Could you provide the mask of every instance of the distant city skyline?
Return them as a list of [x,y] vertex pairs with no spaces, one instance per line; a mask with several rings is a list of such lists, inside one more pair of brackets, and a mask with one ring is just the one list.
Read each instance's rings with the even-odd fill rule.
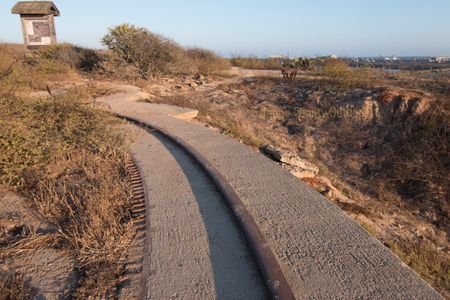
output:
[[[240,1],[235,0],[221,1],[195,0],[189,2],[179,0],[165,1],[146,1],[130,0],[126,1],[110,0],[86,1],[55,0],[55,3],[61,11],[61,17],[56,19],[57,33],[60,42],[68,42],[88,47],[97,48],[102,47],[100,40],[109,27],[127,22],[167,36],[187,47],[201,47],[213,50],[224,56],[241,55],[267,56],[277,54],[292,56],[318,56],[333,55],[350,57],[399,56],[450,56],[450,0],[405,0],[387,1],[351,0],[331,1],[322,0]],[[11,9],[17,1],[5,0],[0,3],[0,42],[23,43],[19,17],[11,14]]]

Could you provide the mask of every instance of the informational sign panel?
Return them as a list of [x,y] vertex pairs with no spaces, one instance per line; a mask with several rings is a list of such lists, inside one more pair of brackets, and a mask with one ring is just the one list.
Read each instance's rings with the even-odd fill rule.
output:
[[25,28],[27,43],[28,45],[33,46],[50,45],[52,42],[50,26],[51,26],[49,20],[41,19],[43,20],[35,20],[29,19],[24,21]]

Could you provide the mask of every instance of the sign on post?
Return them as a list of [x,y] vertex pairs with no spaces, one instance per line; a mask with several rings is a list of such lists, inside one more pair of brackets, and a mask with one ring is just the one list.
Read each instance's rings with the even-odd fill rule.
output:
[[56,16],[60,16],[60,12],[52,1],[27,1],[25,2],[18,2],[12,9],[12,13],[20,15],[23,33],[24,42],[28,50],[35,50],[42,46],[56,44],[57,42],[54,18]]

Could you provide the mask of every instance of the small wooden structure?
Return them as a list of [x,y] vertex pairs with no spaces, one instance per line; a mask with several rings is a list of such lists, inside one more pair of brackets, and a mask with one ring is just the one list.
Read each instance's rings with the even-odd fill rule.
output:
[[53,2],[49,1],[25,1],[19,2],[12,8],[12,14],[20,14],[24,40],[27,50],[36,50],[41,46],[53,44],[57,44],[54,16],[61,16],[59,11]]

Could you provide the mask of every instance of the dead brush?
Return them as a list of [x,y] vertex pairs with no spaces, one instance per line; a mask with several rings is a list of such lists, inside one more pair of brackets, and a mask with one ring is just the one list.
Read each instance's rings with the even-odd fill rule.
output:
[[17,273],[12,271],[6,271],[0,270],[0,300],[16,300],[31,299],[35,294],[29,283],[22,274]]
[[0,69],[0,81],[11,75],[14,69],[14,65],[16,64],[18,60],[15,60],[8,66],[4,68]]
[[444,297],[448,299],[450,296],[450,256],[448,253],[442,252],[436,250],[425,242],[419,242],[412,245],[392,240],[386,243],[389,248],[400,257],[403,261],[417,272],[427,281],[433,284]]
[[220,57],[212,51],[200,48],[191,48],[186,50],[186,54],[196,68],[198,73],[204,75],[215,75],[222,71],[228,70],[231,67],[228,61]]
[[231,57],[230,62],[233,66],[246,69],[250,69],[271,70],[277,70],[282,66],[282,62],[280,59],[264,58],[259,58],[255,56],[249,56],[245,57],[241,56],[236,56],[232,58]]
[[297,76],[299,71],[301,70],[305,71],[310,69],[310,61],[306,58],[297,58],[286,63],[281,70],[284,82],[287,84],[288,90],[288,103],[292,105],[295,103],[295,89],[297,81]]
[[129,196],[130,189],[125,169],[126,147],[123,139],[112,130],[118,122],[105,113],[93,110],[81,102],[76,91],[63,94],[54,95],[49,99],[0,98],[0,125],[2,129],[0,136],[0,184],[12,187],[29,200],[32,206],[44,216],[57,231],[50,236],[28,236],[4,248],[3,255],[11,255],[18,250],[57,246],[75,257],[78,269],[82,274],[83,289],[90,291],[98,285],[102,285],[107,291],[113,291],[119,282],[122,270],[118,263],[125,255],[134,233],[131,223]]
[[351,69],[343,60],[329,59],[324,62],[322,68],[319,73],[324,79],[330,83],[333,91],[340,92],[347,92],[355,88],[369,88],[377,85],[381,85],[383,81],[383,75],[378,71],[370,67],[362,67],[358,69]]
[[244,87],[243,89],[244,93],[249,101],[249,108],[253,107],[258,104],[258,97],[256,91],[252,89],[249,87]]

